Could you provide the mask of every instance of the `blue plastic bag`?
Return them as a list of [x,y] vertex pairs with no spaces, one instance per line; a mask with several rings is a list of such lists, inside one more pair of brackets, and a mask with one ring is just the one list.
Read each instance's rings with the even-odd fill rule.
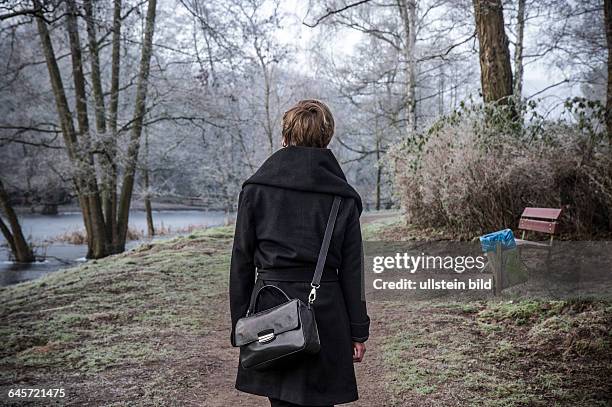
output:
[[514,249],[516,246],[515,238],[511,229],[505,229],[503,230],[494,232],[481,236],[480,239],[482,250],[484,253],[496,251],[497,243],[500,242],[502,250]]

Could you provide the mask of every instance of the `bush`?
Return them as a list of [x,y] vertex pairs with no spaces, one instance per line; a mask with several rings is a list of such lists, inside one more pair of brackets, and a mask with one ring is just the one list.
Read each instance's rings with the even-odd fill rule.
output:
[[441,119],[427,130],[395,146],[390,153],[394,163],[396,189],[408,222],[425,227],[445,228],[460,238],[469,238],[506,227],[516,228],[520,215],[525,207],[564,207],[563,231],[577,237],[590,237],[609,232],[612,219],[612,166],[610,162],[610,146],[604,134],[603,107],[597,102],[575,99],[567,102],[563,116],[554,122],[546,120],[537,113],[535,102],[524,106],[518,114],[510,111],[507,106],[481,105],[468,107],[464,105],[452,114]]

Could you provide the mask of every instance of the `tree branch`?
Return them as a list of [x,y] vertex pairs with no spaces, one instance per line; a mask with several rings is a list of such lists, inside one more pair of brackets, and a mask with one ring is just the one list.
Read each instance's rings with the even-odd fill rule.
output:
[[335,14],[341,13],[351,8],[353,8],[369,2],[371,0],[361,0],[354,3],[349,4],[339,9],[334,10],[330,10],[324,15],[318,18],[314,23],[310,24],[304,21],[301,23],[310,28],[314,28],[324,20],[329,17]]

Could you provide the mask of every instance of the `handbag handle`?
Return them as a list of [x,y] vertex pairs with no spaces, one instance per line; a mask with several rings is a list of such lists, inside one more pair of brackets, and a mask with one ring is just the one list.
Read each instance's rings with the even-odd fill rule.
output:
[[334,199],[326,227],[322,244],[320,250],[314,274],[311,284],[312,289],[311,290],[308,299],[308,303],[311,304],[316,300],[316,290],[320,287],[320,283],[322,276],[330,243],[334,228],[340,204],[343,199],[339,196],[334,196]]
[[276,286],[268,284],[263,286],[257,291],[256,295],[252,297],[249,307],[247,311],[246,316],[248,316],[252,313],[257,311],[257,306],[260,294],[264,289],[275,289],[279,291],[287,300],[287,301],[291,301],[291,299],[283,290]]

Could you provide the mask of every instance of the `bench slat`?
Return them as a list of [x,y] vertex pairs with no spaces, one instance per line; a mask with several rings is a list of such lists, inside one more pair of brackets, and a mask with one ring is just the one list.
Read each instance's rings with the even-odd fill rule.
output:
[[536,231],[551,234],[555,234],[557,229],[558,223],[553,221],[552,222],[548,221],[535,220],[531,219],[521,218],[519,222],[519,229],[523,230]]
[[562,209],[550,208],[538,208],[526,207],[521,217],[525,217],[534,218],[544,219],[557,220],[562,212]]
[[547,243],[532,241],[520,239],[515,239],[517,246],[528,246],[538,248],[550,248],[551,246],[550,242]]

